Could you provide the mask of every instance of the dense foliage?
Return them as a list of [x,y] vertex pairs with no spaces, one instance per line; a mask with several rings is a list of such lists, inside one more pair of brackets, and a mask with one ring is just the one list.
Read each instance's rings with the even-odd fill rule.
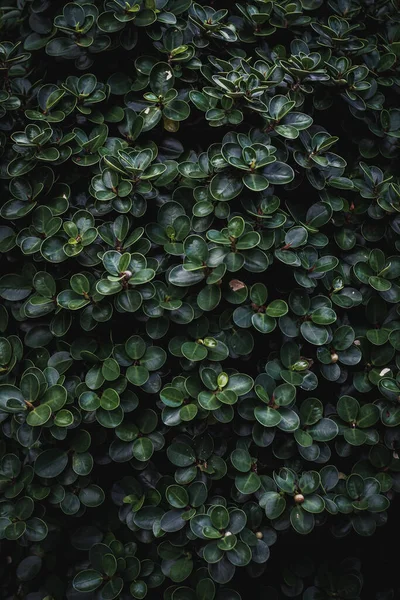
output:
[[[0,108],[1,186],[0,265],[0,544],[9,559],[1,574],[4,598],[102,600],[154,597],[169,600],[239,600],[236,580],[267,574],[272,545],[291,530],[305,535],[320,527],[326,539],[354,534],[369,536],[388,521],[388,508],[400,489],[400,178],[398,174],[400,127],[400,9],[398,0],[257,0],[233,2],[178,0],[0,0]],[[311,600],[359,598],[363,581],[357,559],[316,569],[305,559],[286,567],[281,586],[268,593]],[[65,557],[64,573],[54,572],[56,557]]]

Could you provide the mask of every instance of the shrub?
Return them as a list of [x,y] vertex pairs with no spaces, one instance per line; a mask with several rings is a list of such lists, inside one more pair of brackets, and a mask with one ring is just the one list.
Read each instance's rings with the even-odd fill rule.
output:
[[[400,27],[396,0],[257,0],[233,2],[178,0],[0,0],[1,203],[0,354],[0,538],[13,566],[3,577],[5,598],[108,600],[153,597],[169,600],[238,600],[237,577],[258,577],[265,571],[273,544],[290,529],[305,535],[320,527],[325,536],[370,535],[387,522],[387,509],[400,486],[398,449],[400,444],[400,214],[399,143]],[[312,568],[290,566],[281,591],[291,597],[302,593],[301,577],[311,577],[303,599],[359,597],[362,581],[357,560],[349,560],[332,572],[321,565],[312,584]],[[68,572],[53,574],[55,557],[64,557]]]

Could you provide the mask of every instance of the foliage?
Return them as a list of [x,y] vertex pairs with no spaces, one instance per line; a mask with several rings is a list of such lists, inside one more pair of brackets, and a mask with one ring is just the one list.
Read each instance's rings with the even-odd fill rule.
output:
[[[231,3],[184,0],[0,0],[0,150],[1,154],[0,295],[0,538],[13,566],[3,579],[4,598],[103,600],[155,597],[167,600],[241,600],[235,581],[264,574],[274,544],[286,531],[309,535],[316,527],[340,539],[352,532],[367,537],[387,521],[389,505],[400,489],[400,180],[397,170],[399,154],[400,19],[396,0],[256,0]],[[336,569],[321,566],[315,571],[301,563],[287,567],[279,594],[309,600],[358,598],[363,584],[358,561],[351,559]],[[63,577],[51,573],[61,547],[69,566]]]

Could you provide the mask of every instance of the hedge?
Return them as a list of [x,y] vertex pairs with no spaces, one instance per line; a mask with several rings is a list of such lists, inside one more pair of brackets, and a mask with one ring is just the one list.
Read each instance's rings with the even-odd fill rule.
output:
[[[0,265],[0,543],[8,558],[2,572],[3,598],[37,600],[99,600],[155,598],[171,600],[244,600],[253,576],[268,584],[268,562],[275,541],[316,531],[326,545],[351,533],[369,537],[388,520],[388,508],[400,489],[400,195],[399,160],[400,20],[397,0],[256,0],[235,2],[178,0],[0,0],[0,144],[1,154]],[[302,557],[285,571],[281,587],[269,589],[269,598],[288,596],[311,600],[360,598],[363,580],[358,559],[345,559],[347,541],[342,542],[343,553],[333,566],[312,566]],[[54,564],[65,557],[64,570]]]

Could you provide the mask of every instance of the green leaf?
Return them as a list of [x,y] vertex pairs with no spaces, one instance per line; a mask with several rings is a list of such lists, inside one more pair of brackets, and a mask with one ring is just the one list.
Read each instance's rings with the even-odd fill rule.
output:
[[134,366],[130,366],[126,372],[126,376],[129,382],[136,386],[141,386],[145,384],[149,378],[149,371],[145,367],[138,365]]
[[276,320],[270,316],[266,313],[257,313],[252,315],[251,321],[256,330],[262,333],[271,333],[276,327]]
[[79,592],[91,592],[96,590],[103,583],[103,578],[101,574],[96,571],[92,570],[85,570],[87,571],[82,571],[75,576],[73,582],[73,587]]
[[186,238],[184,242],[184,251],[186,256],[193,261],[202,263],[207,260],[208,254],[208,249],[207,244],[201,236],[191,235]]
[[116,360],[112,359],[113,358],[108,358],[103,362],[102,367],[102,375],[106,381],[114,381],[119,378],[120,373],[120,369],[119,365]]
[[292,228],[286,233],[285,240],[285,244],[287,248],[296,248],[301,246],[305,244],[308,238],[308,233],[305,227],[297,226]]
[[16,523],[11,523],[5,527],[4,532],[4,536],[7,540],[14,541],[20,538],[25,533],[26,529],[26,523],[24,522],[14,522]]
[[200,291],[197,297],[197,303],[200,309],[207,312],[214,310],[220,302],[222,294],[220,286],[216,285],[208,285]]
[[293,385],[285,383],[276,387],[273,394],[274,401],[280,406],[286,406],[292,403],[296,396],[296,389]]
[[243,472],[248,472],[251,467],[251,458],[249,454],[246,450],[240,449],[238,448],[231,453],[231,460],[233,465],[238,471]]
[[21,561],[18,565],[16,571],[17,578],[21,581],[25,582],[33,579],[37,576],[40,571],[42,567],[42,559],[38,556],[28,556]]
[[236,488],[243,494],[252,494],[256,492],[260,488],[261,484],[260,478],[255,472],[249,472],[244,474],[235,476],[235,482]]
[[210,193],[215,200],[222,201],[230,201],[239,195],[243,188],[243,184],[241,180],[228,172],[221,172],[213,177],[210,184]]
[[56,448],[52,449],[46,450],[44,452],[40,453],[35,462],[34,468],[37,475],[44,478],[54,478],[61,474],[64,470],[68,463],[68,457],[65,451]]
[[261,174],[255,173],[249,173],[243,176],[242,180],[245,186],[250,190],[255,192],[259,192],[265,190],[269,185],[268,178]]
[[273,427],[278,426],[282,418],[278,411],[268,406],[259,406],[254,409],[254,415],[258,422],[265,427]]
[[195,342],[185,342],[181,348],[182,353],[187,359],[191,361],[195,361],[195,362],[204,360],[207,356],[207,349],[205,346]]
[[315,398],[307,398],[302,402],[300,409],[300,414],[302,421],[305,425],[312,425],[318,422],[322,418],[323,414],[323,407],[322,403],[319,399]]
[[229,561],[236,566],[243,567],[250,563],[252,557],[252,553],[250,547],[242,541],[238,541],[234,548],[228,551],[227,556]]
[[286,501],[283,495],[273,491],[264,493],[260,500],[261,505],[265,510],[266,516],[270,519],[277,519],[284,511],[286,507]]
[[28,415],[26,420],[27,424],[34,427],[43,425],[50,419],[52,411],[48,404],[42,404],[31,411]]
[[104,410],[108,410],[110,411],[115,410],[119,406],[120,402],[120,398],[118,394],[114,389],[110,388],[106,388],[102,393],[100,399],[100,405]]
[[323,327],[316,325],[310,321],[302,322],[300,329],[301,333],[305,340],[314,345],[320,346],[325,344],[329,337],[328,331]]
[[266,314],[271,317],[275,317],[276,318],[284,316],[288,311],[288,307],[285,301],[281,300],[274,300],[267,306],[266,310]]
[[229,514],[227,509],[223,506],[219,506],[217,505],[211,510],[210,515],[211,521],[214,527],[219,530],[227,529],[229,522]]
[[165,96],[168,91],[173,88],[175,79],[173,71],[171,67],[168,63],[158,62],[160,63],[155,64],[151,70],[149,79],[151,91],[157,96]]
[[172,485],[167,488],[166,493],[166,498],[168,502],[172,507],[177,508],[185,508],[189,503],[189,496],[187,491],[181,486],[176,485]]
[[154,451],[154,446],[151,440],[145,437],[140,437],[142,438],[137,439],[133,442],[132,451],[134,457],[139,461],[144,462],[148,461],[151,457]]
[[321,442],[327,442],[335,438],[339,434],[339,429],[336,423],[331,419],[323,418],[307,429],[309,434],[310,434],[314,441]]
[[302,509],[310,513],[319,513],[323,512],[325,508],[325,504],[323,498],[315,493],[310,495],[306,496],[304,501],[301,506]]
[[59,411],[58,411],[56,415],[55,414],[54,424],[59,427],[68,427],[73,424],[74,421],[74,417],[71,411],[64,409]]
[[202,270],[190,271],[184,269],[182,265],[179,265],[173,268],[172,268],[168,275],[168,282],[179,287],[188,287],[197,284],[205,278],[205,274]]
[[279,425],[278,423],[278,428],[284,431],[289,432],[294,432],[298,428],[300,424],[300,420],[296,412],[290,409],[286,408],[280,408],[279,413],[280,411],[281,419]]
[[357,417],[360,407],[358,401],[354,398],[350,396],[345,395],[340,397],[337,403],[337,412],[341,419],[342,419],[347,423],[351,423],[356,421]]
[[377,406],[373,404],[367,404],[362,406],[361,406],[357,416],[357,427],[365,428],[370,427],[376,423],[379,419],[380,414]]
[[327,307],[321,307],[312,312],[311,316],[312,322],[321,325],[327,325],[331,324],[335,322],[337,318],[336,314],[331,308]]
[[228,559],[224,557],[219,561],[215,564],[209,565],[209,572],[212,579],[216,582],[221,584],[225,584],[229,582],[233,577],[235,573],[235,567]]
[[334,333],[333,338],[333,344],[334,348],[338,351],[342,351],[348,349],[353,343],[355,339],[355,333],[353,329],[349,326],[344,325],[337,328]]
[[346,429],[343,434],[345,439],[347,443],[353,446],[360,446],[366,443],[367,439],[367,437],[366,433],[358,429]]
[[303,534],[303,535],[311,533],[314,527],[314,519],[313,514],[307,512],[300,506],[296,506],[291,509],[290,514],[290,523],[297,533]]
[[189,577],[193,569],[193,561],[189,559],[185,558],[181,558],[174,563],[171,569],[170,573],[170,577],[173,582],[178,583],[183,581]]
[[346,486],[347,492],[351,499],[356,499],[363,495],[364,489],[364,482],[361,476],[357,474],[351,474],[346,481]]
[[252,378],[248,375],[241,373],[234,373],[229,376],[228,383],[226,389],[234,391],[238,396],[243,395],[247,393],[253,388],[254,382]]
[[382,292],[390,290],[392,286],[392,283],[386,279],[382,277],[375,276],[371,276],[370,278],[369,276],[368,283],[376,290]]
[[[104,502],[105,496],[104,492],[99,486],[92,484],[81,490],[79,494],[79,499],[83,505],[89,507],[93,508],[99,506]],[[104,571],[108,576],[110,573],[106,571],[111,569],[109,565],[107,570],[103,564]]]
[[313,438],[310,433],[300,429],[297,429],[294,433],[294,437],[297,443],[301,446],[305,448],[312,446],[313,442]]
[[165,107],[163,113],[164,117],[173,121],[178,121],[176,122],[182,121],[188,118],[190,114],[190,107],[186,101],[176,99],[169,102]]
[[192,465],[195,461],[196,457],[191,447],[184,443],[177,442],[171,444],[167,449],[167,455],[170,461],[175,465],[181,467],[186,467]]
[[141,600],[145,598],[147,594],[147,586],[145,582],[140,580],[138,580],[131,583],[130,586],[129,591],[130,589],[130,594],[136,599]]

